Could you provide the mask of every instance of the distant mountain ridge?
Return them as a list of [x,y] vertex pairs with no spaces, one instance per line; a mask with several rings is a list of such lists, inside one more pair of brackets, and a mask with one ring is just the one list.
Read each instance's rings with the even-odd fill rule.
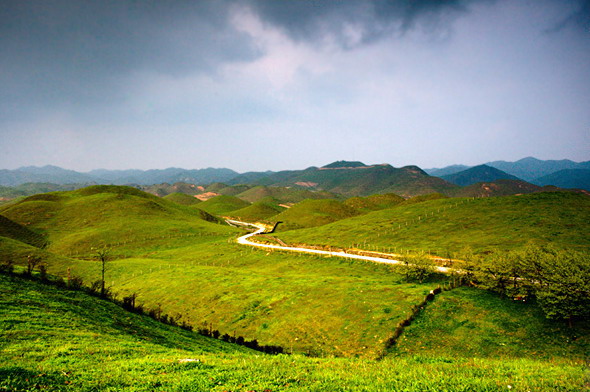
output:
[[[528,157],[515,162],[494,161],[488,164],[470,168],[464,165],[455,165],[440,169],[425,169],[412,165],[397,168],[385,163],[368,165],[359,161],[336,161],[320,167],[313,166],[299,170],[272,171],[239,173],[233,170],[225,168],[186,169],[178,168],[143,170],[110,170],[100,169],[82,173],[53,166],[36,167],[32,166],[11,170],[0,170],[0,186],[13,187],[28,183],[47,183],[61,185],[69,184],[84,185],[102,184],[131,185],[143,188],[160,184],[169,188],[171,184],[183,183],[204,186],[215,184],[233,189],[236,185],[293,187],[313,191],[323,191],[346,196],[367,196],[372,194],[395,193],[405,197],[409,197],[431,193],[457,194],[460,186],[468,186],[481,182],[490,183],[499,180],[528,181],[540,186],[551,185],[589,190],[588,180],[590,161],[578,163],[569,160],[551,161],[544,161]],[[519,188],[529,190],[535,189],[525,184],[507,186],[507,183],[502,186],[503,192]],[[174,189],[170,191],[163,189],[155,193],[165,194],[182,191]],[[540,173],[548,173],[540,177],[530,178]]]
[[459,172],[441,177],[445,180],[460,186],[466,186],[482,182],[490,182],[498,180],[520,180],[520,179],[503,171],[487,165],[480,165]]
[[54,166],[48,165],[41,167],[30,166],[19,168],[15,170],[0,170],[0,185],[7,186],[16,186],[26,183],[80,184],[102,184],[125,185],[131,184],[144,185],[151,185],[161,183],[171,183],[182,182],[198,184],[207,184],[215,182],[225,182],[239,175],[231,169],[221,168],[210,168],[189,170],[178,168],[156,169],[144,171],[140,170],[111,170],[99,169],[84,173],[64,169]]
[[[576,162],[567,159],[561,160],[542,160],[532,157],[527,157],[514,162],[500,161],[496,161],[485,163],[486,166],[492,167],[531,183],[542,186],[551,185],[562,187],[584,189],[590,191],[588,184],[587,173],[583,172],[579,172],[576,170],[590,170],[590,161]],[[434,168],[425,170],[428,174],[444,178],[472,168],[464,165],[452,165],[442,168]]]

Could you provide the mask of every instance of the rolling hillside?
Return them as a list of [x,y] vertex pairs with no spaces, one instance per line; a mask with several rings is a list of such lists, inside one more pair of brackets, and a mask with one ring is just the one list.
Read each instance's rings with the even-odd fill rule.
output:
[[202,202],[197,206],[200,210],[205,211],[211,214],[216,215],[223,215],[236,210],[246,207],[250,205],[250,203],[234,196],[219,195]]
[[[487,357],[470,358],[463,354],[448,355],[445,344],[440,351],[432,353],[431,344],[415,341],[416,333],[424,329],[423,324],[449,319],[446,314],[440,317],[437,309],[427,311],[410,330],[398,353],[393,357],[378,361],[350,358],[310,358],[299,355],[269,356],[159,323],[147,317],[127,312],[113,304],[75,291],[67,291],[35,282],[0,275],[0,336],[2,343],[0,354],[0,389],[7,391],[49,390],[87,392],[101,390],[133,391],[176,390],[181,391],[285,391],[336,390],[377,391],[404,390],[410,392],[445,389],[495,392],[506,390],[508,385],[518,390],[547,390],[574,391],[583,389],[585,368],[581,350],[570,343],[562,352],[551,356],[551,361],[537,359],[553,353],[550,345],[543,339],[519,340],[502,350],[509,353],[512,348],[520,347],[522,352],[497,358]],[[511,323],[521,321],[516,311],[507,322],[487,317],[498,326],[496,333],[506,336],[514,331]],[[486,314],[496,312],[492,305],[515,308],[524,304],[504,304],[495,299],[488,304],[480,299],[477,310]],[[459,292],[448,299],[460,305],[468,317],[472,314],[468,306],[471,296]],[[530,322],[536,327],[540,322],[527,316],[528,323],[518,323],[518,332],[523,332],[523,336],[532,336],[534,329],[526,330]],[[494,348],[492,344],[471,339],[479,324],[471,325],[470,347]],[[551,338],[558,341],[569,339],[565,331],[553,329]],[[536,351],[526,358],[521,353],[532,349],[534,343]],[[427,339],[441,337],[426,335]]]
[[236,195],[236,197],[249,202],[257,202],[270,197],[284,204],[296,203],[308,199],[322,199],[333,198],[336,196],[330,192],[313,191],[296,187],[268,186],[256,186]]
[[324,225],[338,220],[351,217],[359,214],[360,212],[340,201],[329,199],[323,200],[305,200],[297,204],[285,211],[273,217],[272,221],[279,221],[284,222],[279,225],[277,230],[281,231],[312,227]]
[[481,182],[466,186],[449,193],[450,196],[457,197],[487,197],[506,196],[524,194],[547,191],[554,191],[559,189],[552,187],[542,187],[520,180],[497,180],[492,182]]
[[48,242],[47,250],[63,254],[79,253],[91,254],[94,248],[124,243],[119,249],[123,252],[137,246],[137,242],[146,241],[164,242],[167,236],[180,237],[203,233],[220,235],[230,233],[232,229],[216,223],[217,219],[203,211],[179,205],[130,187],[112,186],[92,186],[71,192],[58,192],[30,196],[16,203],[0,208],[0,214],[24,226],[44,235]]
[[0,237],[4,237],[19,241],[32,246],[38,247],[42,247],[46,245],[46,240],[42,236],[37,233],[32,231],[25,227],[9,219],[4,216],[0,215]]
[[278,172],[257,181],[263,185],[286,186],[297,186],[337,193],[348,197],[357,196],[365,196],[380,193],[394,193],[405,197],[436,192],[444,192],[456,188],[456,186],[436,177],[430,176],[416,166],[407,166],[399,169],[387,164],[373,165],[369,166],[358,162],[339,161],[320,168],[313,167],[303,170]]
[[286,208],[279,205],[279,201],[271,197],[267,197],[244,208],[230,212],[229,215],[237,219],[249,222],[253,222],[261,220],[266,220],[284,211]]
[[195,197],[189,195],[184,193],[180,193],[176,192],[177,193],[172,193],[165,196],[163,198],[170,201],[183,205],[188,205],[188,206],[201,203],[201,201]]
[[482,182],[492,182],[498,180],[520,180],[519,178],[497,169],[486,165],[479,165],[453,174],[442,176],[445,180],[460,186],[467,186]]
[[354,246],[361,247],[368,245],[375,249],[391,251],[426,250],[445,257],[451,252],[456,252],[467,246],[481,252],[494,249],[513,249],[531,242],[542,244],[550,243],[558,247],[589,250],[590,246],[590,197],[584,194],[565,192],[553,192],[491,198],[465,199],[441,199],[406,205],[403,203],[396,207],[338,221],[324,226],[281,233],[280,238],[288,243],[299,243],[348,247]]
[[390,208],[404,201],[405,199],[393,193],[378,195],[374,195],[363,197],[353,197],[348,199],[344,201],[344,204],[361,212],[367,212]]

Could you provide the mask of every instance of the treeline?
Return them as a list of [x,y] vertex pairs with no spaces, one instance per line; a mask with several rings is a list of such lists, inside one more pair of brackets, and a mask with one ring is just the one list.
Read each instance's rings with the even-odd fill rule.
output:
[[503,252],[498,251],[485,254],[477,255],[469,250],[464,251],[462,257],[464,263],[460,268],[459,278],[472,285],[493,291],[503,296],[518,300],[528,301],[533,300],[537,301],[547,318],[559,320],[567,320],[570,325],[577,319],[590,319],[590,258],[588,254],[575,251],[530,245],[522,250]]
[[121,299],[116,298],[110,287],[104,287],[103,280],[96,280],[86,287],[82,278],[76,275],[70,276],[66,279],[60,277],[47,274],[47,266],[40,258],[28,256],[26,266],[21,272],[17,272],[13,260],[8,260],[0,265],[0,273],[22,277],[65,289],[82,291],[90,295],[104,299],[116,304],[130,312],[149,317],[159,322],[189,331],[195,332],[203,336],[222,340],[226,342],[241,345],[251,349],[269,354],[280,354],[285,353],[283,347],[275,345],[261,345],[256,339],[248,340],[241,336],[231,336],[226,333],[224,334],[210,326],[193,331],[193,326],[184,320],[181,314],[171,315],[164,313],[159,305],[155,308],[147,308],[136,302],[138,295],[134,293]]
[[232,336],[226,333],[222,334],[219,330],[214,330],[210,327],[204,327],[197,330],[198,333],[204,336],[210,337],[222,340],[226,342],[232,343],[244,346],[249,348],[255,350],[270,354],[281,354],[285,352],[283,347],[275,345],[260,345],[256,339],[252,340],[246,340],[241,336]]

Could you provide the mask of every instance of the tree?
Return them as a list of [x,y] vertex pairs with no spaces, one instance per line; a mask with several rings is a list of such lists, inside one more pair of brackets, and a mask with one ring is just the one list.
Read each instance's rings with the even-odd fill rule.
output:
[[42,260],[39,258],[35,256],[28,255],[27,258],[27,266],[26,275],[31,276],[32,274],[32,272],[37,265],[41,263]]
[[590,262],[589,255],[569,250],[558,250],[550,248],[529,247],[520,255],[527,272],[527,277],[533,286],[539,304],[548,318],[567,320],[571,327],[574,319],[590,317]]
[[404,262],[403,269],[406,280],[411,281],[418,281],[422,283],[431,276],[435,273],[435,266],[433,260],[426,254],[424,252],[411,256],[405,257]]
[[109,255],[109,251],[105,248],[101,249],[96,250],[96,254],[98,259],[101,263],[101,285],[100,296],[103,297],[105,296],[105,278],[106,264],[108,260]]

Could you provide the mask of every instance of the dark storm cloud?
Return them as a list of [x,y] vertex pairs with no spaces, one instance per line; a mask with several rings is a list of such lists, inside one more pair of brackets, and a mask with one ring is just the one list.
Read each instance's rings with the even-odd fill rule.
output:
[[[280,1],[252,0],[251,4],[265,21],[281,27],[295,39],[316,40],[327,35],[334,39],[338,44],[349,48],[368,43],[388,35],[401,35],[419,26],[431,31],[440,28],[444,29],[453,18],[468,11],[469,7],[472,3],[490,2],[494,0],[383,0],[361,1],[314,1],[310,2],[293,0]],[[351,29],[354,29],[357,36],[351,36]]]
[[574,10],[570,13],[562,20],[554,26],[546,30],[546,31],[550,33],[554,32],[558,32],[566,28],[571,27],[577,29],[581,29],[585,34],[590,34],[590,0],[574,0]]
[[121,88],[122,79],[136,72],[154,72],[178,76],[191,72],[211,72],[222,62],[250,60],[258,55],[246,36],[234,30],[228,22],[227,7],[220,7],[218,2],[80,1],[3,1],[0,6],[0,81],[2,87],[1,100],[17,106],[24,103],[65,101],[71,104],[110,102],[123,98],[124,92]]

